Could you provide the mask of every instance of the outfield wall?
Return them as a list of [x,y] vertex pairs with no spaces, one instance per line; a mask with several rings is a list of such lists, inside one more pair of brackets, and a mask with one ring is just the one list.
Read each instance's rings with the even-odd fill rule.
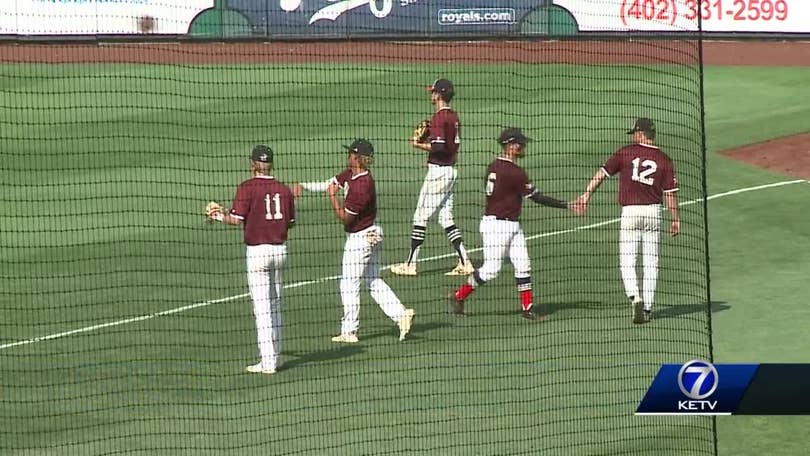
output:
[[693,34],[699,31],[717,35],[760,34],[810,35],[810,2],[802,0],[408,0],[56,0],[9,0],[0,3],[0,34],[7,39],[111,36],[137,39],[150,36],[203,38],[340,39],[364,37],[443,37],[466,36],[487,37],[605,35],[611,36],[633,34]]

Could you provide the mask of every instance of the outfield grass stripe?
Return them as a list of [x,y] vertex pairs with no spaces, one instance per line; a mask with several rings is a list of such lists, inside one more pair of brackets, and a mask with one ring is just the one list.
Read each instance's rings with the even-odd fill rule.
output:
[[[119,326],[153,319],[213,305],[232,301],[247,297],[247,293],[201,302],[131,318],[104,323],[59,333],[8,343],[0,345],[0,350],[61,338],[111,327]],[[728,196],[801,183],[810,183],[810,181],[799,179],[737,189],[709,196],[706,200],[712,200]],[[542,233],[525,237],[527,241],[569,234],[601,227],[619,222],[621,218],[614,218],[605,221],[564,230]],[[283,289],[291,289],[340,279],[339,274],[320,278],[315,280],[296,282],[284,286]],[[455,257],[455,253],[427,257],[419,262],[426,262]],[[686,206],[702,202],[703,198],[680,202],[678,206]],[[469,249],[469,253],[480,252],[482,248]],[[383,266],[382,270],[390,269],[391,265]]]

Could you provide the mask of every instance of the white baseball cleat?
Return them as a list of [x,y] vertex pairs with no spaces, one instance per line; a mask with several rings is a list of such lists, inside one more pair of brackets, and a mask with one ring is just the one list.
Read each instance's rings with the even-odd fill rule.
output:
[[414,309],[406,309],[405,313],[400,317],[398,324],[400,331],[400,335],[399,340],[403,341],[412,328],[412,324],[414,317],[415,313]]
[[391,272],[396,275],[405,276],[417,276],[416,263],[399,263],[401,264],[396,264],[391,267]]
[[474,268],[471,262],[468,260],[465,264],[459,261],[455,268],[445,274],[447,276],[468,276],[474,272]]
[[250,373],[256,373],[268,375],[275,374],[277,370],[273,369],[263,369],[260,362],[256,364],[247,366],[245,370]]
[[343,343],[358,343],[359,340],[355,332],[349,332],[347,333],[342,333],[336,336],[332,337],[332,342]]

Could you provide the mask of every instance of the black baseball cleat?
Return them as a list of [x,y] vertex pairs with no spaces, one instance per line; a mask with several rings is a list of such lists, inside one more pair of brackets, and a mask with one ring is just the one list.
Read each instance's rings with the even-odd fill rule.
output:
[[465,316],[464,309],[464,301],[456,299],[455,293],[451,293],[448,298],[448,314],[462,317],[460,316]]
[[644,310],[644,305],[643,300],[639,297],[630,297],[632,312],[632,324],[643,324],[648,322],[649,320],[645,321]]
[[652,311],[650,310],[646,310],[646,308],[643,312],[643,323],[650,323],[652,319]]
[[534,308],[530,308],[530,309],[522,311],[522,318],[526,319],[527,320],[536,321],[543,320],[543,316],[536,312]]

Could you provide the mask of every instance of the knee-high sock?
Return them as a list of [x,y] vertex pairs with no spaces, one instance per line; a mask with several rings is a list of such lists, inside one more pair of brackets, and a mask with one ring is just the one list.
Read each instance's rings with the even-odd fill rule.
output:
[[527,277],[516,277],[516,283],[517,287],[521,300],[522,310],[527,311],[532,308],[533,304],[533,298],[531,277],[529,276]]
[[459,229],[455,225],[451,225],[445,228],[446,234],[448,239],[455,249],[458,255],[461,262],[465,264],[469,261],[467,253],[464,247],[462,239],[462,235]]
[[425,240],[426,228],[425,226],[414,225],[412,229],[411,240],[411,248],[410,253],[408,259],[408,264],[416,263],[421,246]]
[[455,293],[455,298],[459,301],[463,301],[469,297],[474,291],[476,287],[485,283],[485,281],[480,276],[478,271],[476,270],[469,278],[467,282],[458,287]]

